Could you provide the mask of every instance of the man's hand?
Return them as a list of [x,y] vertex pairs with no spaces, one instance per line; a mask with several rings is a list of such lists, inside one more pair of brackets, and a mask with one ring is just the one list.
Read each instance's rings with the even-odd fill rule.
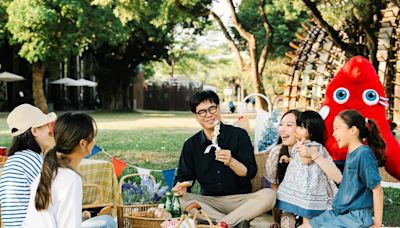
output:
[[238,176],[243,177],[245,177],[247,174],[247,167],[243,164],[234,158],[232,157],[231,152],[230,150],[222,149],[215,151],[216,160],[221,162],[235,172]]
[[172,189],[172,191],[180,196],[183,196],[187,191],[187,185],[182,185],[179,181]]
[[221,149],[215,152],[216,157],[216,161],[217,160],[224,163],[224,165],[229,165],[232,160],[231,151],[229,150],[223,149]]

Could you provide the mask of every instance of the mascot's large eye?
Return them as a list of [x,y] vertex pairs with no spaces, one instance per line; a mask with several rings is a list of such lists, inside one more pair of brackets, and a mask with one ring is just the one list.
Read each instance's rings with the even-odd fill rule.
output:
[[363,97],[362,95],[363,100],[367,105],[371,106],[377,104],[379,101],[379,97],[378,93],[374,90],[372,89],[368,89],[363,92]]
[[333,99],[339,104],[344,104],[349,99],[350,95],[349,90],[343,87],[339,87],[341,88],[336,89],[333,94]]

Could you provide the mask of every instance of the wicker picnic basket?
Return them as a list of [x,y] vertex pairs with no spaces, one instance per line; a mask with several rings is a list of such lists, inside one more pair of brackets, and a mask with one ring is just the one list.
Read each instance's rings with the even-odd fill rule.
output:
[[[132,216],[132,212],[146,212],[149,208],[158,206],[158,204],[134,204],[130,205],[117,205],[117,213],[118,227],[121,228],[160,228],[160,224],[166,219],[150,218]],[[120,180],[119,189],[122,198],[122,185],[126,179],[130,177],[141,176],[148,176],[152,181],[155,186],[156,182],[155,179],[152,175],[142,174],[131,174],[123,176]],[[123,202],[121,198],[121,203]]]
[[[126,222],[123,227],[142,228],[160,228],[161,223],[166,220],[165,219],[159,218],[152,218],[140,217],[134,216],[128,213],[124,215],[124,221],[126,221],[127,222],[129,226],[126,226]],[[151,207],[155,207],[159,206],[157,204],[153,205],[148,204],[150,205],[134,205],[137,206],[133,209],[139,212],[144,211],[144,212]]]
[[265,175],[265,167],[266,161],[268,157],[269,151],[263,151],[265,152],[257,153],[255,154],[255,158],[257,166],[257,172],[255,177],[251,180],[252,188],[252,192],[255,192],[263,188],[263,179]]

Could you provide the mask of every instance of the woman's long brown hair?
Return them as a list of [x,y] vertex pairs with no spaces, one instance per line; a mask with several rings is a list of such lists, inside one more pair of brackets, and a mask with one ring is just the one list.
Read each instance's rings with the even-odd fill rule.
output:
[[[277,171],[276,179],[277,183],[281,184],[283,180],[285,175],[288,164],[289,163],[279,163],[280,158],[284,155],[290,157],[290,154],[288,146],[282,145],[280,151],[278,160]],[[291,114],[295,115],[296,121],[300,113],[298,110],[293,109],[288,111],[282,116],[281,121],[286,115]],[[278,143],[278,144],[282,142],[281,136],[280,138],[279,136]]]
[[374,153],[378,163],[378,166],[383,166],[385,163],[385,156],[386,146],[385,142],[382,137],[376,124],[373,120],[365,118],[356,110],[345,110],[337,115],[347,124],[350,129],[354,125],[359,131],[359,140],[363,143],[363,139],[367,139],[368,144]]
[[38,211],[42,210],[46,210],[49,206],[51,199],[51,186],[54,179],[56,177],[58,168],[63,167],[69,168],[69,161],[64,155],[70,154],[74,148],[78,145],[83,138],[89,142],[90,142],[96,137],[97,129],[94,119],[88,115],[83,113],[66,113],[57,118],[54,128],[54,135],[56,146],[48,152],[44,159],[43,166],[42,165],[41,175],[35,198],[35,206]]

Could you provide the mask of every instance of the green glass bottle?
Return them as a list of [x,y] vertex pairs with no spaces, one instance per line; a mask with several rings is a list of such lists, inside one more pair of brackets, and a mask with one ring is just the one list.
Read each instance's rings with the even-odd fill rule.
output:
[[173,199],[172,213],[173,217],[180,217],[181,215],[181,209],[179,199],[179,195],[175,193]]
[[166,196],[165,209],[170,213],[171,213],[172,216],[173,214],[173,203],[171,198],[171,194],[172,193],[168,192],[167,191]]

